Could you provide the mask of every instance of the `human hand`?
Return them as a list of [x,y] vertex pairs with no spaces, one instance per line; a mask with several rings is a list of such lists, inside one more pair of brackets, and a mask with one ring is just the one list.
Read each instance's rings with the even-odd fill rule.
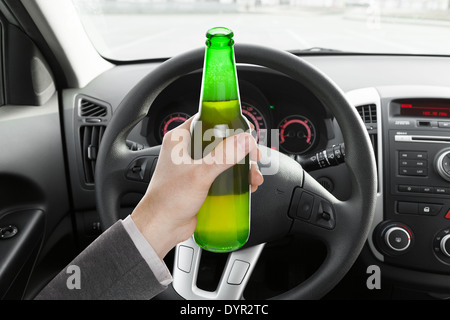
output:
[[[134,210],[131,216],[137,227],[152,246],[161,259],[177,244],[187,239],[194,233],[197,221],[196,215],[205,200],[212,183],[219,174],[238,162],[250,153],[251,164],[250,177],[251,191],[254,192],[263,182],[263,177],[258,168],[256,161],[260,160],[261,154],[253,137],[247,133],[243,133],[232,136],[221,142],[212,152],[196,163],[190,158],[188,150],[190,141],[190,127],[193,117],[180,126],[168,132],[164,137],[157,165],[150,183],[144,196]],[[228,150],[224,147],[230,143],[229,139],[233,140],[234,149]],[[174,155],[178,157],[178,165],[174,161]]]

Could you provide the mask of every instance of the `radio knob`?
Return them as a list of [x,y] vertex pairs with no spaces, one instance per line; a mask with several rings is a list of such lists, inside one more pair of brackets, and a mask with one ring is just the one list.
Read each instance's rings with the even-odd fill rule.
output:
[[386,245],[391,249],[399,252],[404,251],[409,248],[409,247],[411,243],[411,238],[409,233],[405,228],[398,226],[391,226],[386,232],[384,238]]
[[440,242],[440,249],[443,254],[448,257],[450,257],[450,234],[448,234],[442,238]]
[[437,159],[435,164],[436,170],[441,177],[448,181],[450,181],[450,150],[447,149],[438,155],[436,159]]

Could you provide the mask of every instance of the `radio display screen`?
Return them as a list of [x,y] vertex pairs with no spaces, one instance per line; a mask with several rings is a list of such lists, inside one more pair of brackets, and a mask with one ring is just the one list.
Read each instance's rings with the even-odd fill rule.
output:
[[450,99],[406,99],[402,100],[397,100],[394,102],[400,106],[400,116],[411,117],[422,117],[445,118],[450,118]]

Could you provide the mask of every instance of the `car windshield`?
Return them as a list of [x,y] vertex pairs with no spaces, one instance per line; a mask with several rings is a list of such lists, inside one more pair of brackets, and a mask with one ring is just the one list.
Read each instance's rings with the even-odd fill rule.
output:
[[102,56],[109,59],[127,61],[170,57],[190,49],[204,46],[206,32],[210,27],[221,26],[229,27],[234,31],[236,43],[251,43],[269,46],[285,50],[299,51],[408,54],[450,55],[450,0],[237,0],[73,0],[83,24],[92,42]]

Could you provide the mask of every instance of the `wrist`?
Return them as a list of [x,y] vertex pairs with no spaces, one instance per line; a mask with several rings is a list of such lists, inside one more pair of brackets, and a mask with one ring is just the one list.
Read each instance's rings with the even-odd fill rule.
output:
[[153,209],[148,207],[144,208],[139,204],[135,209],[131,215],[131,217],[136,226],[161,260],[165,257],[168,252],[176,245],[172,238],[174,232],[163,223],[157,221],[156,215]]

